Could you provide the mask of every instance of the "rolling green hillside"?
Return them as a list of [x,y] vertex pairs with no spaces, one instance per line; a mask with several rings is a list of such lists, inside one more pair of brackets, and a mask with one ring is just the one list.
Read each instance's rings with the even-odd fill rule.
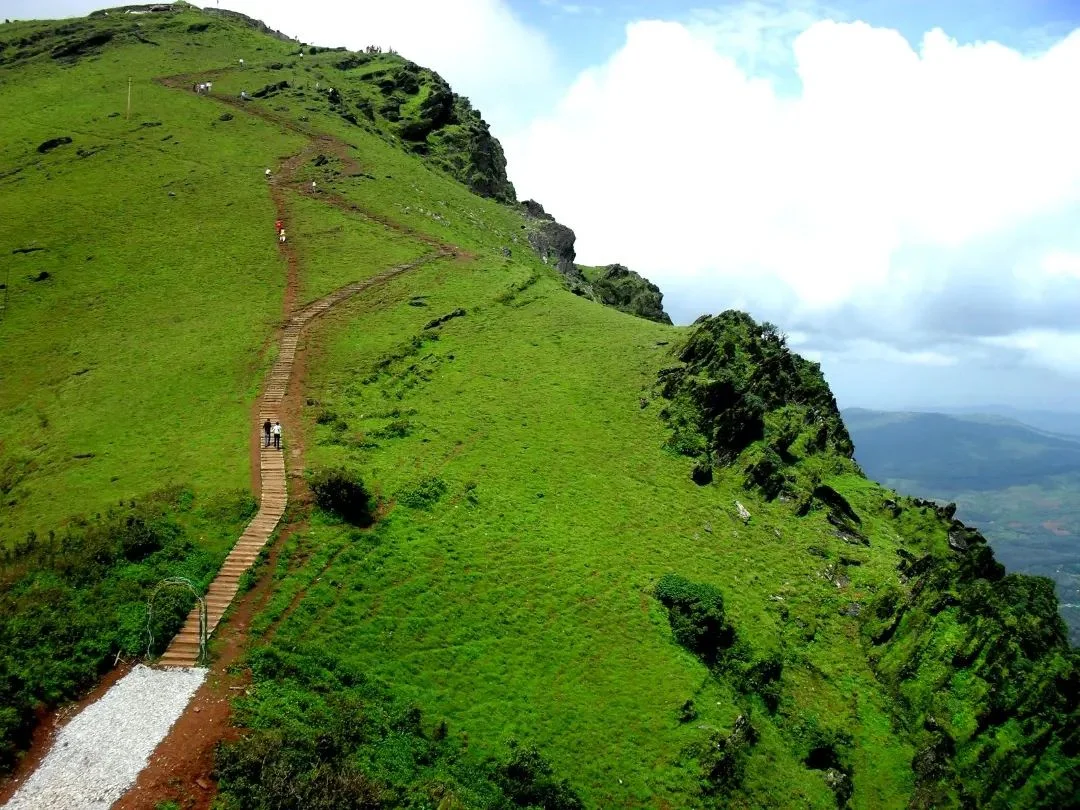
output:
[[[301,385],[284,425],[293,521],[264,576],[270,597],[250,621],[244,659],[252,685],[233,705],[239,739],[222,746],[217,761],[219,807],[597,808],[602,807],[1072,807],[1080,789],[1080,673],[1049,580],[1005,574],[980,535],[945,510],[896,495],[862,476],[851,457],[853,444],[819,367],[791,353],[777,329],[730,310],[681,329],[629,313],[573,292],[572,238],[515,201],[498,146],[479,117],[434,74],[390,53],[357,54],[290,43],[250,20],[178,6],[167,12],[0,26],[0,101],[25,114],[0,118],[0,254],[11,268],[0,328],[0,535],[5,549],[0,598],[0,754],[9,766],[25,745],[37,708],[76,697],[121,654],[141,655],[146,643],[131,628],[156,580],[175,570],[204,585],[249,512],[250,413],[283,314],[338,287],[445,250],[334,308],[304,339]],[[190,605],[165,606],[157,635],[166,635]],[[273,220],[285,217],[287,248],[274,243]],[[211,96],[190,89],[209,79]]]
[[1072,642],[1080,645],[1080,549],[1076,548],[1080,530],[1080,439],[1050,433],[1007,418],[976,415],[959,416],[931,413],[884,412],[847,408],[843,415],[857,446],[856,458],[868,476],[909,495],[956,503],[958,516],[983,528],[999,559],[1011,571],[1047,576],[1055,581]]

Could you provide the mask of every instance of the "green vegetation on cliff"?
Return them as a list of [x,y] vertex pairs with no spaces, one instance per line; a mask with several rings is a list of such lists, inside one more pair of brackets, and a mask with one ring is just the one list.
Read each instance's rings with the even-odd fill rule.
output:
[[[239,735],[217,757],[221,807],[740,807],[1076,806],[1076,667],[1046,582],[1004,575],[978,535],[934,508],[897,497],[859,474],[846,429],[819,368],[791,353],[777,328],[728,311],[684,329],[627,314],[566,290],[574,234],[513,200],[496,141],[436,75],[393,55],[301,48],[243,19],[184,9],[158,14],[0,27],[0,93],[6,109],[36,109],[35,116],[0,118],[0,254],[19,262],[0,323],[0,453],[4,502],[0,539],[13,550],[2,627],[18,627],[0,689],[51,704],[76,694],[116,651],[131,652],[124,630],[160,575],[187,572],[199,584],[243,516],[234,490],[245,482],[251,409],[286,290],[302,302],[450,243],[459,253],[423,264],[345,302],[306,333],[304,392],[286,425],[287,458],[319,498],[269,566],[267,599],[248,624],[249,690],[235,705]],[[125,542],[129,506],[110,517],[109,508],[186,480],[198,499],[165,499],[147,519],[160,543]],[[292,265],[273,243],[274,206],[262,170],[294,160],[295,184],[279,187],[292,240]],[[53,581],[66,603],[98,618],[24,643],[44,623],[41,589]],[[94,556],[102,589],[68,578],[64,536]],[[42,671],[28,662],[74,649],[75,672]],[[4,739],[9,753],[26,741],[23,697]],[[154,81],[168,75],[181,85],[213,78],[211,98]],[[238,504],[205,530],[214,503]],[[605,295],[626,307],[623,275]],[[128,75],[136,95],[130,122],[123,107]]]
[[638,274],[619,264],[614,264],[601,268],[582,268],[584,277],[590,284],[597,300],[606,305],[640,317],[671,325],[671,319],[663,309],[662,301],[663,295],[659,288]]

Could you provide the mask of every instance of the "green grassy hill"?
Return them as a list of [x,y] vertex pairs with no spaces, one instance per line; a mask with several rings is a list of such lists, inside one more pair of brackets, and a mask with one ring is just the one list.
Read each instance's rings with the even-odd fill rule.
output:
[[[776,329],[731,311],[682,329],[619,311],[568,291],[566,278],[529,247],[537,223],[514,199],[497,144],[472,110],[433,74],[396,56],[301,48],[245,20],[180,7],[174,12],[0,26],[0,98],[25,114],[0,119],[0,253],[11,268],[0,328],[0,537],[6,550],[0,599],[0,750],[9,764],[25,744],[36,706],[71,699],[122,653],[142,652],[137,622],[146,595],[161,576],[178,570],[204,585],[249,512],[249,432],[253,405],[286,309],[450,244],[456,254],[422,264],[336,307],[306,338],[302,394],[285,432],[290,465],[362,481],[379,505],[373,527],[352,525],[294,486],[293,532],[281,542],[268,601],[249,626],[250,694],[236,701],[234,719],[246,732],[218,755],[221,807],[825,807],[1074,806],[1080,782],[1077,697],[1080,674],[1047,580],[1004,575],[980,536],[945,512],[886,491],[857,472],[845,426],[818,367],[790,353]],[[162,610],[164,636],[188,607],[180,600]],[[272,221],[284,214],[290,248],[278,251]],[[214,97],[193,94],[191,83],[211,79]],[[288,179],[267,188],[265,167]]]

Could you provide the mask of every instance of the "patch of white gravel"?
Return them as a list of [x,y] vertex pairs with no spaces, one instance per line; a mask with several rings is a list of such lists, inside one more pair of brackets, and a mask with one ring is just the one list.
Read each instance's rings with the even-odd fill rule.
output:
[[200,668],[181,668],[156,670],[139,664],[100,698],[69,721],[56,737],[51,748],[37,769],[18,790],[5,806],[6,810],[40,810],[44,808],[62,808],[66,810],[107,810],[134,782],[156,748],[185,709],[206,676],[208,670]]

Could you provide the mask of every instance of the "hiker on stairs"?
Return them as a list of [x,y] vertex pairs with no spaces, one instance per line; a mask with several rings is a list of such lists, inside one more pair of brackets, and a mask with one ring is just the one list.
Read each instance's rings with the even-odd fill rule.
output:
[[272,429],[273,435],[274,445],[275,449],[281,450],[280,444],[281,436],[281,427],[280,422],[276,422]]
[[268,418],[263,425],[263,429],[265,441],[265,447],[269,447],[271,442],[272,425],[270,420]]

